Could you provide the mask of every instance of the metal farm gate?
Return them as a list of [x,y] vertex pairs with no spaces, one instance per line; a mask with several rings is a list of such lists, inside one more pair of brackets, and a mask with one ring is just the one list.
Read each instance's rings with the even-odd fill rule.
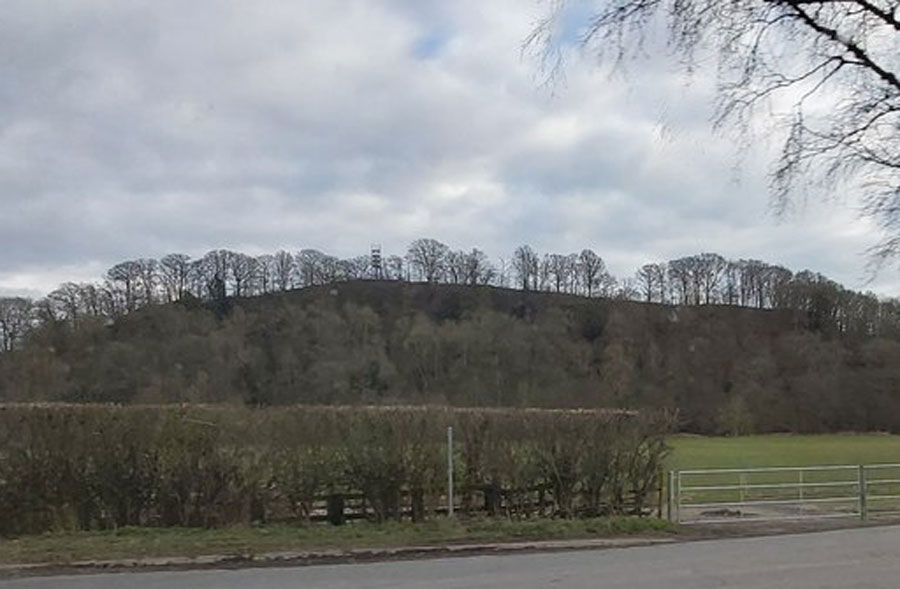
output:
[[789,520],[853,517],[865,520],[871,517],[900,514],[900,464],[875,464],[871,465],[854,465],[669,471],[667,488],[667,512],[672,521],[688,524]]

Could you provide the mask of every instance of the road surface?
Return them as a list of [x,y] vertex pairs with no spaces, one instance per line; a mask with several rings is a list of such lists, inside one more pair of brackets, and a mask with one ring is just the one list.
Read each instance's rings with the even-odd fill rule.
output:
[[893,526],[784,536],[693,542],[648,547],[575,552],[489,556],[369,564],[165,573],[138,573],[22,579],[0,583],[3,589],[95,588],[160,589],[167,588],[228,589],[285,589],[290,588],[319,589],[374,588],[421,589],[470,589],[474,588],[517,589],[573,588],[682,589],[730,588],[739,589],[803,589],[900,588],[900,526]]

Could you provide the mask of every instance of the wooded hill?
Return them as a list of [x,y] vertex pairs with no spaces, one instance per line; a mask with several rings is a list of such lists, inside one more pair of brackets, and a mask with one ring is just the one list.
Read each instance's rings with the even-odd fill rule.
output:
[[890,333],[876,336],[812,329],[805,313],[788,309],[765,310],[716,305],[678,306],[476,286],[377,281],[351,281],[254,297],[207,302],[187,298],[178,303],[150,305],[118,319],[84,318],[78,322],[49,322],[32,332],[23,346],[0,356],[0,400],[145,403],[174,402],[234,402],[255,405],[307,403],[323,404],[442,403],[471,406],[678,408],[684,431],[730,433],[760,431],[900,430],[900,339]]

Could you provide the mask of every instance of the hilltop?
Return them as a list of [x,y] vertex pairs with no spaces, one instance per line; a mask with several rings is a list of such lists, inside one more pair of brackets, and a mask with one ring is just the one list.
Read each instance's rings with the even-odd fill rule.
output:
[[149,305],[113,321],[103,318],[49,322],[34,332],[20,349],[0,355],[0,400],[139,403],[194,402],[230,402],[260,405],[307,403],[326,404],[441,403],[470,406],[678,408],[684,430],[701,432],[899,430],[900,342],[891,337],[837,335],[810,328],[803,313],[793,309],[755,309],[721,305],[678,306],[479,286],[357,280],[243,298],[233,297],[215,304],[189,298],[177,303]]

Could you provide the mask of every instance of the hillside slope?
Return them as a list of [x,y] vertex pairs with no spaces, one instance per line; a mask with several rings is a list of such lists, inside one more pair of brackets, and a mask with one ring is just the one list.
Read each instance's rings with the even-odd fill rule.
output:
[[253,404],[325,403],[447,403],[456,405],[668,407],[680,409],[685,430],[701,432],[862,430],[900,429],[900,343],[892,339],[829,337],[806,328],[798,312],[713,306],[679,307],[482,287],[358,281],[229,301],[227,307],[214,310],[198,302],[145,307],[109,325],[94,321],[52,323],[38,330],[20,350],[0,356],[0,401],[48,400],[118,402],[243,402]]

